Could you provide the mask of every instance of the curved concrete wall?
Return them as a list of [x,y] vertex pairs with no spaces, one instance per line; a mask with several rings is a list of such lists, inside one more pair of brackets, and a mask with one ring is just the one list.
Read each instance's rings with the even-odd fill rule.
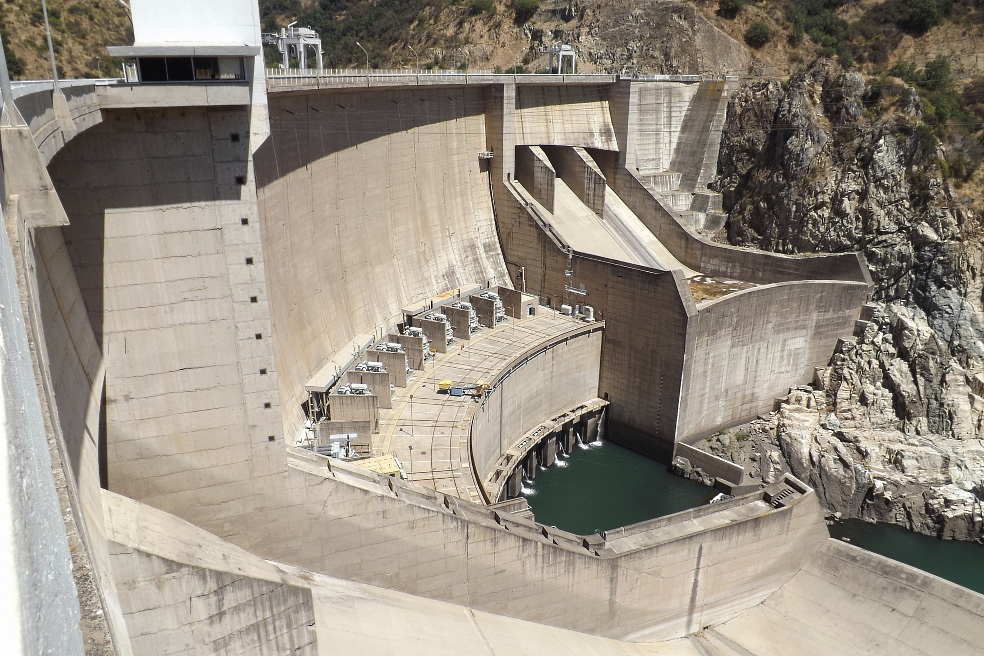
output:
[[473,88],[310,93],[270,97],[271,138],[256,154],[264,244],[285,429],[290,436],[300,427],[305,382],[356,336],[396,322],[403,306],[468,283],[502,283],[506,277],[494,224],[488,178],[477,155],[486,148],[483,90]]
[[48,170],[72,224],[61,229],[93,334],[105,367],[105,455],[110,489],[176,513],[193,522],[216,521],[216,517],[244,513],[242,485],[283,467],[280,418],[257,213],[248,164],[249,114],[245,108],[182,108],[178,109],[105,111],[104,122],[74,137],[53,160]]
[[[289,473],[290,498],[304,500],[260,513],[257,519],[270,525],[265,539],[250,550],[271,560],[290,563],[327,574],[550,625],[622,639],[657,640],[684,635],[709,624],[722,622],[757,604],[790,578],[828,538],[820,509],[812,490],[788,507],[776,510],[755,496],[736,501],[729,513],[715,515],[713,506],[635,525],[623,551],[594,544],[602,555],[593,555],[567,533],[507,516],[498,519],[483,506],[466,503],[411,484],[379,476],[350,465],[336,464],[328,472],[322,459],[305,453]],[[611,531],[614,548],[621,536]]]
[[794,382],[812,380],[814,366],[829,359],[838,338],[849,335],[869,289],[864,283],[803,281],[756,287],[702,304],[688,325],[686,350],[690,355],[686,362],[681,390],[681,406],[677,430],[678,440],[685,441],[703,436],[723,426],[737,423],[773,409],[774,399],[786,394]]
[[[6,628],[6,649],[15,654],[52,653],[81,656],[84,652],[79,600],[73,579],[72,564],[66,533],[74,528],[73,514],[61,505],[69,501],[64,495],[64,480],[55,481],[53,472],[66,476],[57,451],[49,447],[49,432],[44,413],[50,400],[38,386],[33,359],[39,344],[36,319],[30,315],[36,310],[25,255],[30,249],[30,238],[9,202],[6,216],[0,211],[0,220],[7,219],[6,229],[0,228],[0,378],[0,553],[0,579],[5,593],[2,607]],[[71,545],[82,552],[84,544]],[[56,489],[56,483],[63,487],[61,496]]]
[[517,86],[515,102],[515,145],[567,145],[615,151],[619,149],[608,106],[608,87],[574,86]]
[[472,421],[470,446],[477,476],[483,480],[492,472],[503,453],[527,432],[540,423],[597,396],[598,391],[602,338],[602,332],[587,326],[577,332],[539,346],[518,358],[496,379],[493,391],[484,398]]

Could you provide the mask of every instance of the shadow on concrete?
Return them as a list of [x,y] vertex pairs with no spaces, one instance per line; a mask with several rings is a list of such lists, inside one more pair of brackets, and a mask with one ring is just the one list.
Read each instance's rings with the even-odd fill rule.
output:
[[97,343],[102,344],[104,303],[103,291],[109,282],[104,279],[104,244],[106,237],[106,211],[112,209],[135,209],[240,200],[247,177],[249,118],[246,108],[183,108],[164,110],[113,110],[105,112],[105,120],[67,143],[48,166],[49,174],[70,221],[62,230]]
[[484,114],[485,106],[483,90],[477,87],[464,89],[448,88],[379,91],[370,95],[340,91],[315,91],[294,95],[271,94],[269,104],[271,135],[254,153],[257,186],[262,188],[294,171],[333,154],[390,135]]

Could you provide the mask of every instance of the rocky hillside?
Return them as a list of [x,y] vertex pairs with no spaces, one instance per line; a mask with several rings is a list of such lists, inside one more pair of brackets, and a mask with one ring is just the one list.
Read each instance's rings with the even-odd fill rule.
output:
[[[705,441],[708,449],[745,464],[765,481],[788,469],[814,486],[829,509],[847,516],[893,521],[925,533],[963,539],[984,538],[980,499],[984,497],[984,318],[982,311],[982,233],[979,183],[981,118],[975,112],[975,96],[948,90],[968,118],[952,126],[926,99],[934,97],[924,69],[919,88],[898,79],[869,79],[822,59],[792,77],[786,85],[774,81],[745,84],[731,101],[720,156],[718,186],[725,196],[730,242],[787,253],[860,251],[867,257],[875,285],[873,301],[854,337],[845,336],[827,368],[818,371],[813,386],[794,390],[776,414]],[[954,164],[965,158],[973,161],[965,171]]]
[[[546,70],[548,46],[559,41],[575,45],[581,70],[588,72],[709,73],[746,71],[750,60],[747,47],[718,30],[695,4],[684,2],[641,3],[634,0],[599,0],[593,3],[574,0],[414,0],[398,4],[366,3],[348,0],[331,3],[296,0],[261,0],[265,30],[273,31],[291,21],[310,26],[321,33],[328,67],[364,66],[365,56],[356,41],[367,48],[372,67],[423,67],[522,71]],[[267,59],[274,62],[276,53],[270,52]]]
[[[48,0],[47,4],[53,44],[60,76],[73,78],[92,77],[114,77],[122,74],[119,64],[108,56],[104,46],[132,43],[132,28],[125,5],[118,0]],[[0,31],[11,77],[17,79],[50,79],[51,75],[40,0],[7,0],[0,4]]]

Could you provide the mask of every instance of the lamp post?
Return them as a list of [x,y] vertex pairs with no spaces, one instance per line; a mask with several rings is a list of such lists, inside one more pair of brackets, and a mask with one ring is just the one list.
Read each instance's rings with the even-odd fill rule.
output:
[[408,44],[408,46],[407,46],[415,56],[416,62],[416,69],[419,73],[420,70],[419,61],[419,56],[418,54],[412,46]]
[[59,90],[59,77],[53,47],[51,33],[46,5],[46,1],[42,0],[41,2],[47,43],[53,78],[53,87],[56,92]]
[[410,408],[410,418],[411,424],[410,429],[411,439],[413,439],[413,432],[414,428],[413,419],[413,395],[411,394],[409,398]]
[[410,470],[408,474],[408,478],[412,480],[412,444],[408,446],[409,455],[408,464],[409,471]]
[[362,49],[365,54],[366,58],[366,65],[367,75],[370,68],[368,51],[367,53],[366,49],[359,42],[356,42],[356,45],[361,49]]

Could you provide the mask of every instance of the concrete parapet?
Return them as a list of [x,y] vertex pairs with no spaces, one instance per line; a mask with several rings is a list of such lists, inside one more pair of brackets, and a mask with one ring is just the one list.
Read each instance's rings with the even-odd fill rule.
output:
[[748,250],[709,242],[681,225],[674,211],[666,207],[661,199],[645,186],[638,174],[630,170],[620,168],[605,172],[610,184],[619,196],[666,248],[684,265],[712,276],[719,276],[761,284],[766,284],[799,280],[839,280],[872,284],[862,256],[857,253],[848,253],[810,256],[796,256]]
[[517,146],[516,151],[516,178],[530,193],[534,198],[550,212],[554,213],[555,183],[557,173],[543,149],[538,146]]
[[[793,492],[780,509],[767,504],[761,492],[714,507],[690,511],[601,536],[578,536],[504,512],[486,508],[340,462],[307,453],[291,473],[318,512],[318,522],[306,521],[302,552],[296,551],[300,543],[281,530],[277,541],[264,543],[265,556],[282,562],[285,554],[329,575],[344,573],[348,578],[523,619],[631,641],[657,640],[686,635],[729,619],[758,604],[792,577],[828,538],[814,493]],[[631,588],[633,594],[610,596],[614,584]],[[400,526],[400,540],[382,539],[393,532],[394,521]],[[330,494],[331,504],[319,502]],[[393,569],[394,558],[402,565]]]
[[446,315],[453,331],[454,339],[469,340],[471,335],[470,324],[470,315],[469,310],[447,306],[440,309]]
[[378,401],[375,395],[343,395],[331,394],[329,399],[331,419],[335,421],[368,421],[372,431],[378,430]]
[[423,338],[406,335],[389,334],[387,339],[392,342],[401,344],[406,354],[407,362],[407,366],[414,370],[419,370],[423,369],[425,358],[423,343]]
[[493,300],[472,295],[469,299],[475,310],[480,325],[488,328],[495,327],[495,303]]
[[[397,387],[406,387],[407,381],[408,355],[404,353],[385,351],[367,350],[363,357],[363,361],[374,361],[381,362],[388,373],[390,378],[390,383]],[[399,343],[394,339],[388,339],[388,341]]]
[[448,348],[447,339],[447,325],[445,322],[416,318],[414,324],[422,329],[429,342],[429,348],[438,353],[446,353]]
[[674,457],[684,457],[693,467],[698,467],[712,477],[720,478],[733,484],[741,483],[744,473],[744,467],[708,453],[686,443],[678,442],[675,446]]

